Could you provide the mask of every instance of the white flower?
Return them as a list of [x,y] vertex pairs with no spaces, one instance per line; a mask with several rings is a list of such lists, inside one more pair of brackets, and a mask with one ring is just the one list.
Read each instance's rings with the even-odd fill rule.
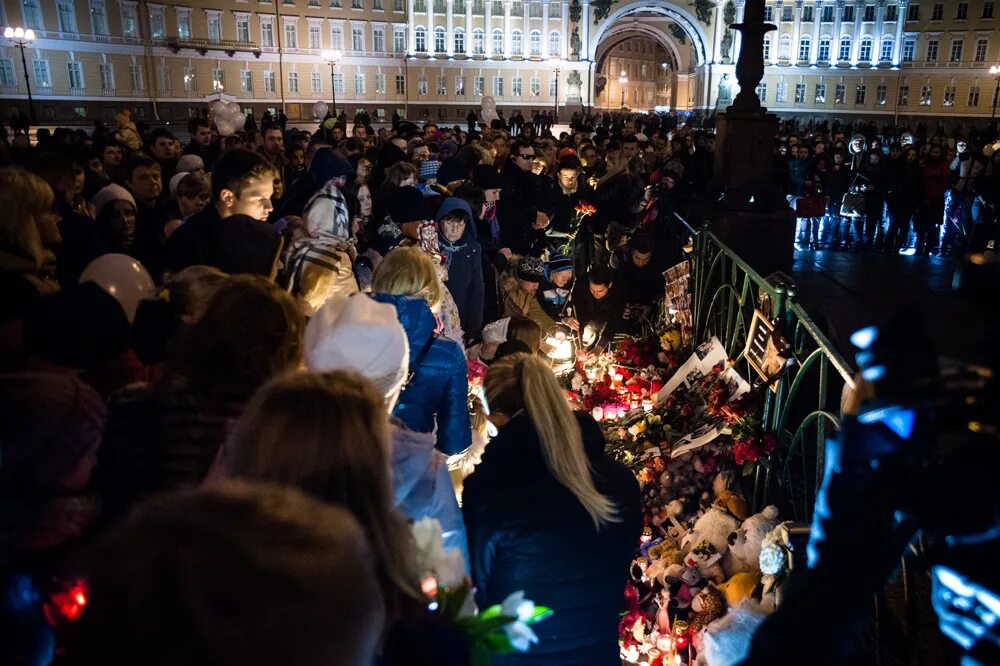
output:
[[538,639],[535,633],[525,622],[531,619],[535,612],[535,605],[533,601],[524,598],[524,591],[517,591],[509,595],[501,604],[501,616],[516,617],[515,621],[503,627],[513,648],[519,652],[527,652],[531,643],[537,643]]
[[514,650],[521,652],[527,652],[532,643],[538,643],[538,637],[529,626],[520,621],[517,621],[504,626],[504,630]]
[[413,524],[411,528],[416,548],[416,561],[418,569],[422,576],[433,576],[441,587],[448,588],[461,584],[465,575],[465,564],[464,559],[460,551],[456,549],[445,550],[443,546],[443,538],[441,524],[435,519],[426,517]]

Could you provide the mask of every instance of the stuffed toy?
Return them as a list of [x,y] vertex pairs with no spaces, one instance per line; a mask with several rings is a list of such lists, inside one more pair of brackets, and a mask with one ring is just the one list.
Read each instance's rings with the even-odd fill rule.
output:
[[763,540],[768,533],[778,525],[778,508],[772,505],[764,508],[764,510],[744,520],[740,526],[729,538],[729,548],[731,573],[740,572],[759,572],[759,559]]
[[699,657],[704,659],[705,666],[735,666],[743,661],[748,655],[752,637],[768,613],[752,600],[745,600],[730,609],[726,615],[708,625],[702,633],[702,651]]
[[726,511],[741,521],[746,520],[749,515],[749,510],[746,500],[741,496],[729,490],[726,490],[715,497],[713,505]]
[[699,652],[704,648],[701,633],[708,625],[724,615],[726,610],[726,605],[722,594],[714,585],[710,584],[701,590],[692,602],[691,608],[693,612],[689,618],[689,633],[692,639],[692,643]]
[[781,586],[793,566],[793,549],[789,532],[790,521],[778,525],[766,535],[762,543],[759,559],[760,570],[763,575],[763,601],[775,607],[781,602]]
[[719,585],[719,589],[722,593],[728,606],[733,606],[745,599],[751,598],[760,581],[759,574],[749,573],[743,573],[737,573],[725,582]]
[[739,528],[740,522],[721,508],[712,506],[697,520],[692,529],[683,539],[682,546],[697,544],[704,540],[709,541],[717,550],[720,554],[725,555],[729,549],[728,539],[730,534]]
[[684,558],[684,564],[689,567],[696,567],[704,577],[709,579],[716,583],[720,583],[726,579],[720,562],[721,556],[716,548],[707,540],[701,540]]

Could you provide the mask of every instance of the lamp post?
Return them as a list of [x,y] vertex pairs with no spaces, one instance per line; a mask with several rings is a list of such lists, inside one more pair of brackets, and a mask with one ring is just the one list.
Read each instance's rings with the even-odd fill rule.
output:
[[991,121],[994,127],[996,127],[996,117],[998,101],[998,96],[1000,96],[1000,66],[996,65],[992,65],[989,70],[991,75],[996,79],[996,83],[993,100]]
[[620,74],[619,80],[621,92],[621,109],[623,113],[625,109],[625,86],[628,82],[628,76],[623,70]]
[[331,73],[332,114],[335,120],[338,117],[336,104],[335,75],[335,66],[337,62],[342,57],[342,53],[338,50],[323,50],[321,55],[324,61],[330,65]]
[[561,59],[555,58],[550,60],[550,65],[552,68],[555,80],[554,111],[554,123],[558,123],[559,118],[558,115],[559,79],[561,68]]
[[32,124],[37,124],[37,119],[33,101],[29,76],[26,62],[25,49],[35,38],[35,32],[30,28],[26,30],[20,27],[15,28],[11,27],[7,27],[4,32],[4,37],[11,41],[13,46],[20,49],[24,76],[29,104],[30,114]]

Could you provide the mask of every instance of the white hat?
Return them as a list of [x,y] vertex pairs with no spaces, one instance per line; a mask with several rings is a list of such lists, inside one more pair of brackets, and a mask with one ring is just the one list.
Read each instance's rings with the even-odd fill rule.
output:
[[171,197],[176,197],[177,189],[181,181],[185,176],[189,175],[189,172],[183,171],[178,171],[170,180],[168,186],[168,190]]
[[309,371],[326,372],[336,370],[355,370],[373,381],[386,398],[394,402],[403,386],[409,370],[409,348],[405,331],[399,320],[395,309],[391,304],[381,303],[364,294],[356,293],[350,296],[335,297],[327,301],[310,320],[304,333],[304,357]]
[[197,155],[191,154],[181,156],[177,163],[177,172],[193,172],[199,169],[205,171],[205,165],[203,159]]
[[110,184],[101,189],[94,195],[93,202],[95,210],[95,215],[99,215],[104,206],[115,201],[125,201],[131,204],[134,210],[137,210],[137,205],[133,196],[128,190],[121,186],[116,184]]

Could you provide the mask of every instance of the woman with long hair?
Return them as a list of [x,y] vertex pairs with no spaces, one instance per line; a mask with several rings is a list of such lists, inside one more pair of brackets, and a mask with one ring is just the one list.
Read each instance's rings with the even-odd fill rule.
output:
[[641,531],[638,485],[631,471],[606,456],[602,431],[589,415],[572,412],[553,373],[544,360],[535,355],[515,354],[492,365],[485,379],[485,392],[491,420],[500,431],[486,449],[481,462],[464,483],[463,508],[469,543],[472,574],[481,608],[501,602],[511,593],[522,589],[527,597],[554,608],[554,616],[535,628],[540,642],[527,654],[509,656],[507,664],[581,665],[618,663],[617,632],[622,590],[627,579],[629,564]]
[[56,257],[52,250],[61,240],[58,228],[59,216],[54,210],[54,195],[50,186],[41,178],[25,170],[16,168],[2,168],[0,172],[0,209],[3,213],[0,217],[0,270],[24,276],[43,296],[60,290],[56,279]]

